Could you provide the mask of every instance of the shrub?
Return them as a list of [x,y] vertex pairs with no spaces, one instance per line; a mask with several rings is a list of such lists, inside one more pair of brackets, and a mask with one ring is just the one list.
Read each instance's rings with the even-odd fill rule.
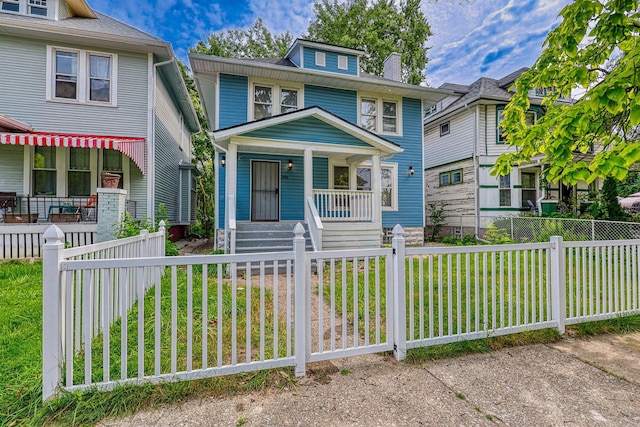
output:
[[[170,228],[166,206],[160,203],[156,212],[156,222],[155,224],[146,216],[140,220],[136,220],[129,212],[125,212],[122,222],[118,226],[117,238],[122,238],[131,237],[139,235],[141,230],[146,230],[150,232],[154,232],[158,230],[160,221],[164,221],[166,230]],[[179,254],[177,245],[168,239],[172,236],[166,231],[165,256],[175,256]]]

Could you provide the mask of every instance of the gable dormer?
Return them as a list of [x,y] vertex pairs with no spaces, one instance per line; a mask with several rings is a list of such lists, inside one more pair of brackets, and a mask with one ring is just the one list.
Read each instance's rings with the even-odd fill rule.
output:
[[89,18],[97,18],[85,0],[0,0],[0,13],[4,13],[15,14],[54,20],[64,19],[75,16]]
[[286,54],[286,58],[288,59],[299,68],[335,73],[354,76],[358,76],[359,72],[360,57],[365,53],[363,51],[322,43],[315,42],[303,39],[296,39]]

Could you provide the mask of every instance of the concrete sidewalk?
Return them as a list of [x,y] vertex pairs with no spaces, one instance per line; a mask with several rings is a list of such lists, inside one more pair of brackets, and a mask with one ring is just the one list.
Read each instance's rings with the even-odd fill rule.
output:
[[598,336],[588,340],[567,339],[551,345],[535,345],[513,348],[487,354],[479,354],[431,362],[421,365],[398,363],[388,356],[373,355],[341,359],[315,366],[315,372],[297,381],[296,386],[287,390],[239,396],[225,399],[205,398],[178,406],[166,407],[139,413],[125,419],[103,421],[102,426],[422,426],[469,426],[500,425],[523,426],[625,426],[640,425],[640,334]]

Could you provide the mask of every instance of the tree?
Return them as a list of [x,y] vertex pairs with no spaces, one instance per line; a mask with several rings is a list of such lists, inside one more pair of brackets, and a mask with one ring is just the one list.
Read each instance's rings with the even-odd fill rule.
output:
[[428,61],[426,42],[432,33],[426,18],[420,7],[420,0],[402,0],[398,3],[393,0],[377,0],[370,4],[365,0],[348,0],[342,3],[335,0],[315,0],[313,5],[315,16],[309,26],[306,38],[316,41],[362,50],[368,54],[361,59],[361,67],[365,72],[382,76],[384,61],[392,52],[400,53],[403,71],[403,80],[408,83],[419,84],[424,80],[423,71]]
[[253,25],[246,29],[233,29],[210,34],[205,41],[200,41],[189,50],[195,53],[237,58],[255,58],[284,57],[289,47],[293,41],[293,37],[288,31],[274,36],[265,25],[261,18],[257,18]]
[[[506,175],[514,164],[530,161],[534,157],[543,157],[543,161],[551,164],[546,177],[552,182],[562,181],[571,185],[581,180],[590,183],[597,178],[611,176],[622,181],[630,166],[640,160],[640,141],[638,137],[638,126],[640,122],[640,99],[638,95],[640,86],[640,17],[637,0],[576,0],[561,11],[562,21],[546,38],[541,55],[530,70],[522,74],[515,84],[516,92],[504,111],[503,129],[509,143],[516,151],[500,156],[492,172]],[[529,107],[528,92],[537,88],[549,88],[542,104],[547,113],[533,125],[526,126],[524,116]],[[573,104],[558,102],[560,96],[569,97],[576,88],[584,94]]]
[[192,227],[192,231],[208,237],[211,233],[211,226],[214,215],[214,189],[213,148],[207,133],[209,129],[195,84],[194,80],[188,67],[180,61],[177,61],[200,123],[201,132],[197,133],[192,136],[192,154],[194,162],[197,168],[197,172],[195,175],[197,184],[196,193],[198,210],[197,214],[198,220],[201,225],[202,230],[198,230],[198,226]]

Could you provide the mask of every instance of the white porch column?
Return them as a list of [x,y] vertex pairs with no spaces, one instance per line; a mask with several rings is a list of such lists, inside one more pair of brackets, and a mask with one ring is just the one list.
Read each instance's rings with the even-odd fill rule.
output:
[[228,150],[226,156],[226,190],[225,213],[225,229],[228,229],[229,208],[226,203],[228,202],[230,194],[237,198],[237,145],[234,143],[229,143]]
[[381,163],[380,154],[372,155],[371,183],[371,188],[373,192],[372,205],[372,218],[374,223],[380,224],[382,223],[381,210]]
[[309,209],[307,203],[307,198],[312,197],[313,191],[313,152],[311,148],[305,148],[304,153],[304,202],[305,222],[309,223],[310,219],[310,214]]

